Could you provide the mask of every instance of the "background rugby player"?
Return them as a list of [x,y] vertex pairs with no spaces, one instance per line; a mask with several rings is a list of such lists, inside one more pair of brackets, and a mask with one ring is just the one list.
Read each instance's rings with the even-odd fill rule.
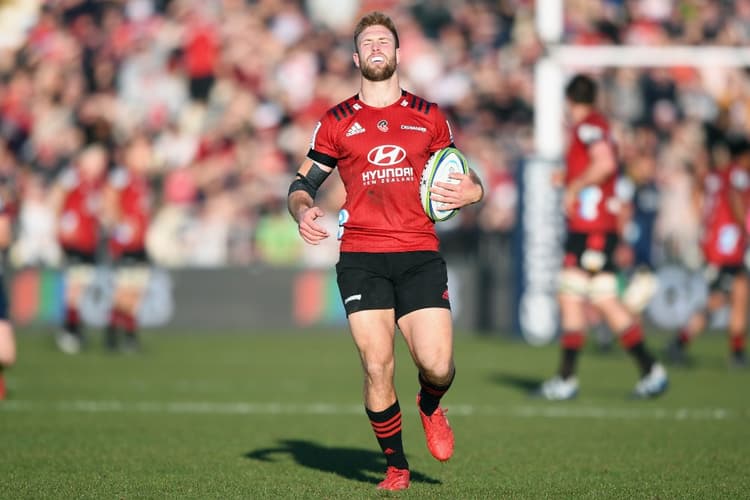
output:
[[638,365],[641,376],[635,387],[634,395],[641,397],[657,396],[667,388],[667,375],[662,365],[657,363],[646,347],[643,332],[638,317],[629,310],[619,297],[614,255],[619,239],[619,204],[615,191],[618,168],[615,149],[607,120],[595,107],[597,88],[593,78],[580,74],[572,77],[565,90],[572,124],[565,164],[563,202],[567,225],[563,265],[560,273],[558,298],[560,306],[562,334],[561,338],[562,358],[557,375],[543,383],[539,392],[542,397],[552,400],[563,400],[575,397],[579,386],[576,371],[578,356],[583,345],[588,327],[586,309],[587,302],[596,307],[610,328],[618,337],[623,348],[631,354]]

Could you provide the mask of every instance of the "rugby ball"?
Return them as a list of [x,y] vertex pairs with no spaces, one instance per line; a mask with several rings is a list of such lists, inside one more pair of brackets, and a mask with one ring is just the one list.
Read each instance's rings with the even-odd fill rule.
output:
[[428,159],[423,170],[420,182],[420,199],[423,210],[430,219],[436,222],[445,221],[456,215],[458,209],[444,210],[441,202],[433,201],[431,198],[430,188],[437,182],[441,182],[458,183],[458,181],[449,177],[450,173],[456,173],[469,174],[469,169],[468,164],[463,154],[457,149],[453,147],[448,147],[437,151]]

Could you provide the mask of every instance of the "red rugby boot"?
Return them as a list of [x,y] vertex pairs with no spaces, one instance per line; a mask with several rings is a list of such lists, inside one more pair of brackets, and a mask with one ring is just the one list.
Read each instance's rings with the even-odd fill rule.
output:
[[378,484],[377,489],[382,490],[397,491],[407,489],[410,484],[410,471],[407,469],[399,469],[392,466],[387,466],[386,475],[384,480]]
[[439,407],[434,411],[432,415],[428,416],[423,413],[419,404],[421,398],[419,394],[417,396],[417,405],[424,431],[428,448],[434,458],[440,461],[446,461],[451,458],[454,448],[454,435],[449,423],[445,415],[446,411]]

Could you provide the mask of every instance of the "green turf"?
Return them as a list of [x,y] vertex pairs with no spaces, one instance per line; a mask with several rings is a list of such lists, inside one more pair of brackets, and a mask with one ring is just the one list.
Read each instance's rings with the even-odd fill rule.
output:
[[[427,452],[415,407],[416,375],[402,341],[398,341],[397,380],[404,417],[404,440],[412,471],[412,488],[396,495],[375,491],[385,467],[362,406],[360,368],[352,342],[346,332],[324,335],[305,332],[261,335],[152,333],[145,336],[145,352],[136,356],[114,356],[103,353],[96,342],[87,352],[72,357],[57,353],[49,336],[38,332],[19,333],[19,364],[6,374],[11,397],[0,405],[0,498],[291,498],[357,499],[387,497],[465,499],[530,498],[750,498],[750,372],[730,371],[725,364],[725,340],[718,335],[700,338],[693,352],[697,362],[693,369],[670,370],[672,386],[665,398],[649,401],[628,400],[637,373],[630,359],[618,351],[603,356],[588,348],[581,361],[581,394],[575,402],[549,403],[528,398],[527,390],[554,371],[558,355],[556,347],[533,348],[511,340],[461,335],[456,340],[457,379],[445,401],[456,436],[456,453],[448,464],[437,463]],[[650,340],[661,347],[662,337]]]

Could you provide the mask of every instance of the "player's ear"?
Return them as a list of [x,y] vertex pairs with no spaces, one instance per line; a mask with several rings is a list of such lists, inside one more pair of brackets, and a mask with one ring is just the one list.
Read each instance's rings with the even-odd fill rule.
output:
[[359,68],[360,66],[359,54],[355,51],[353,54],[353,60],[356,67]]
[[400,48],[396,48],[396,61],[397,65],[400,64]]

